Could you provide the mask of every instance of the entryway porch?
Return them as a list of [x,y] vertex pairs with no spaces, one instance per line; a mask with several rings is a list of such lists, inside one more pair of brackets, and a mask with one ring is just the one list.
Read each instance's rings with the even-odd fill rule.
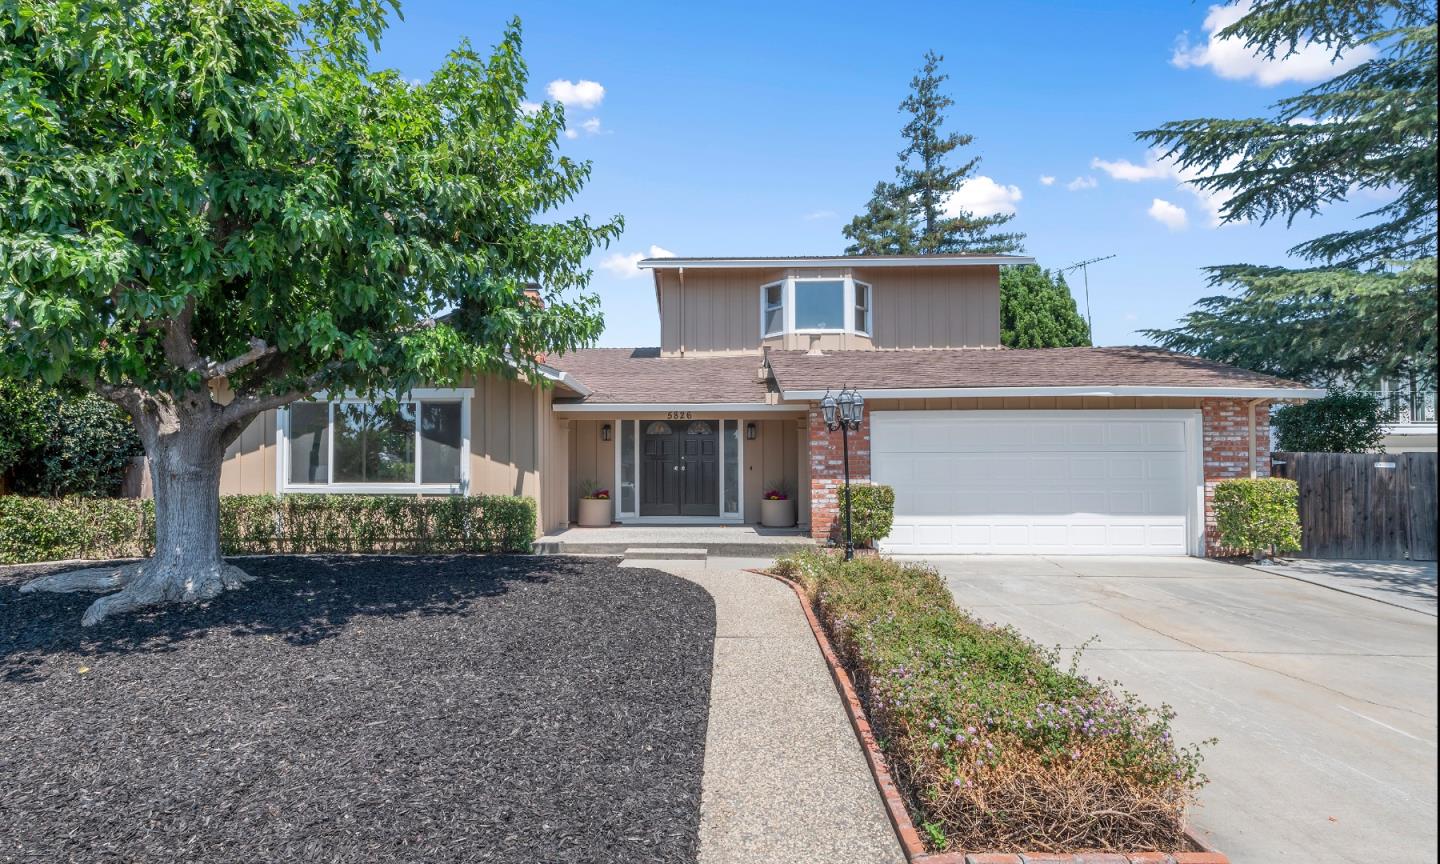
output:
[[706,555],[733,557],[759,557],[774,558],[796,549],[812,547],[816,542],[804,528],[774,529],[751,524],[720,525],[678,524],[619,524],[598,528],[571,527],[544,535],[535,541],[533,548],[537,554],[568,554],[623,555],[633,550],[703,550]]

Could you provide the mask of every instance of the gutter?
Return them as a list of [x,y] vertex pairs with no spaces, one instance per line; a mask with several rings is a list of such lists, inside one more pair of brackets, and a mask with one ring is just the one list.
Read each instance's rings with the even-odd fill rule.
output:
[[594,391],[582,384],[569,373],[544,363],[536,365],[541,376],[551,381],[564,386],[573,391],[582,398],[590,396]]
[[[1070,386],[1015,387],[883,388],[856,388],[861,395],[868,399],[1050,396],[1247,398],[1261,401],[1283,399],[1318,399],[1326,395],[1326,389],[1304,388],[1237,387]],[[828,390],[808,389],[786,389],[781,385],[781,399],[798,401],[813,401],[822,398]],[[844,383],[837,380],[837,387]]]
[[948,257],[938,256],[849,256],[794,258],[744,258],[722,259],[690,258],[651,258],[642,260],[636,265],[641,269],[659,270],[684,268],[699,269],[726,269],[749,268],[773,269],[796,268],[846,268],[994,266],[1035,264],[1035,258],[1027,256],[1003,256]]

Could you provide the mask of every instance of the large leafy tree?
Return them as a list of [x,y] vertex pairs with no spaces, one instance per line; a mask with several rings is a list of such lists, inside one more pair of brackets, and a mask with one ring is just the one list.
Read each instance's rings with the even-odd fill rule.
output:
[[1222,219],[1290,222],[1364,190],[1386,202],[1362,215],[1357,226],[1304,241],[1290,251],[1315,265],[1299,271],[1237,264],[1209,269],[1215,283],[1233,289],[1233,294],[1207,298],[1177,329],[1148,332],[1165,346],[1319,382],[1392,373],[1409,365],[1434,374],[1437,187],[1437,69],[1435,4],[1410,0],[1257,0],[1246,15],[1219,35],[1239,39],[1263,57],[1281,58],[1308,44],[1321,44],[1338,55],[1365,46],[1374,56],[1300,95],[1279,101],[1271,118],[1179,120],[1138,134],[1182,167],[1196,170],[1198,187],[1226,196]]
[[1080,314],[1063,276],[1032,264],[1003,268],[1000,275],[1001,345],[1012,348],[1043,348],[1089,346],[1091,339],[1088,325]]
[[972,135],[944,131],[945,113],[955,102],[941,90],[949,76],[939,71],[943,57],[931,51],[911,84],[912,91],[899,108],[909,116],[901,132],[906,146],[900,151],[895,180],[877,184],[865,212],[855,217],[842,231],[851,241],[846,254],[1012,253],[1021,251],[1024,234],[993,231],[1013,219],[1013,213],[981,216],[951,207],[953,196],[979,165],[979,156],[952,165],[953,152],[974,142]]
[[[558,105],[524,111],[526,73],[515,23],[486,60],[462,42],[423,85],[369,63],[393,6],[383,0],[182,0],[176,3],[0,1],[0,303],[0,371],[91,389],[129,411],[152,465],[158,542],[153,559],[123,570],[83,571],[35,586],[60,589],[122,587],[89,607],[84,623],[140,606],[210,597],[249,578],[219,556],[218,483],[224,449],[257,414],[321,391],[379,393],[425,382],[450,383],[473,371],[534,374],[537,356],[592,342],[602,325],[582,259],[619,234],[619,219],[593,225],[587,218],[543,221],[581,189],[590,168],[554,153],[565,120]],[[548,304],[527,302],[522,285],[539,280],[556,294]]]

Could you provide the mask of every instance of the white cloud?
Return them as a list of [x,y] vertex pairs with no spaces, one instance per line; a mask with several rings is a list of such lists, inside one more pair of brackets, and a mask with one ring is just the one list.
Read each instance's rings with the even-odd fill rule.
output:
[[571,128],[564,129],[564,137],[571,140],[578,138],[579,134],[578,130]]
[[822,209],[809,212],[802,217],[806,221],[816,221],[834,218],[837,214],[832,210]]
[[646,253],[639,252],[631,253],[612,253],[600,261],[598,266],[621,278],[636,278],[645,274],[638,266],[639,261],[646,258],[667,258],[676,257],[674,253],[657,245],[651,245]]
[[1141,166],[1124,159],[1108,161],[1096,157],[1092,159],[1091,166],[1104,172],[1113,179],[1128,182],[1135,182],[1154,179],[1163,179],[1175,176],[1175,171],[1172,165],[1162,162],[1153,150],[1148,153],[1146,163]]
[[1056,178],[1054,176],[1042,175],[1038,178],[1040,183],[1045,186],[1051,186],[1056,182]]
[[[1153,149],[1147,152],[1144,162],[1139,164],[1123,159],[1108,161],[1097,157],[1092,160],[1092,167],[1099,169],[1115,180],[1126,182],[1141,182],[1155,180],[1167,180],[1177,182],[1177,188],[1191,194],[1209,217],[1208,223],[1212,227],[1222,226],[1221,211],[1230,198],[1228,192],[1205,189],[1195,185],[1193,181],[1203,176],[1196,168],[1179,168],[1172,161],[1161,158],[1158,150]],[[1221,164],[1218,171],[1225,172],[1230,170],[1238,163],[1238,159],[1233,158]],[[1232,224],[1243,224],[1243,220],[1238,220]]]
[[1002,214],[1014,214],[1017,210],[1015,204],[1022,199],[1022,192],[1017,186],[1000,184],[985,175],[978,175],[963,182],[961,186],[945,200],[942,209],[945,215],[953,217],[962,211],[981,217]]
[[1181,207],[1159,198],[1155,198],[1147,212],[1150,217],[1165,226],[1172,231],[1179,231],[1185,229],[1189,223],[1186,211]]
[[1094,177],[1086,176],[1078,176],[1066,184],[1066,188],[1071,191],[1078,191],[1088,189],[1092,189],[1098,186],[1098,182]]
[[564,79],[557,79],[548,84],[547,93],[551,98],[569,108],[593,109],[602,103],[605,93],[605,88],[597,82],[588,80],[574,82]]
[[586,134],[593,135],[598,135],[601,131],[601,120],[597,117],[590,117],[581,123],[581,128]]
[[538,113],[542,107],[541,103],[530,101],[522,101],[520,105],[520,111],[526,115],[534,115]]
[[1182,34],[1177,40],[1171,63],[1179,68],[1208,67],[1220,77],[1237,80],[1251,79],[1264,86],[1272,86],[1289,81],[1300,82],[1315,82],[1328,79],[1374,57],[1375,50],[1367,45],[1353,48],[1338,60],[1333,60],[1333,51],[1323,45],[1312,43],[1301,44],[1294,53],[1269,59],[1247,47],[1243,38],[1220,39],[1217,34],[1249,13],[1251,6],[1250,0],[1239,0],[1235,4],[1210,6],[1203,25],[1206,36],[1205,42],[1191,44],[1187,34]]

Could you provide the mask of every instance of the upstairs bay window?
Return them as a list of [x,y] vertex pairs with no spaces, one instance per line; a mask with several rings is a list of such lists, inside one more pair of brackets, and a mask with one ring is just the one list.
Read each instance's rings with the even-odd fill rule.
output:
[[791,277],[761,286],[761,323],[762,339],[788,333],[834,333],[851,332],[869,335],[871,324],[871,285],[845,277]]
[[287,491],[463,493],[468,473],[468,390],[416,390],[388,405],[355,399],[296,403],[287,408],[280,421],[282,487]]

